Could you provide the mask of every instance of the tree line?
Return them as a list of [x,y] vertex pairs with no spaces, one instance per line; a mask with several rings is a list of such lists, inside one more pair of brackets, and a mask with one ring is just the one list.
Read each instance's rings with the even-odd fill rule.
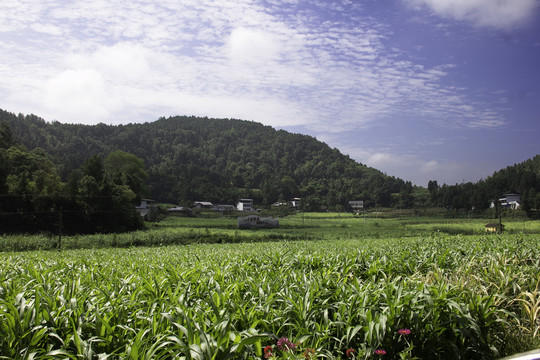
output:
[[444,184],[441,186],[435,181],[429,181],[428,185],[428,189],[432,206],[438,206],[456,209],[484,210],[493,205],[496,206],[501,196],[510,193],[521,194],[521,208],[531,217],[536,218],[540,217],[540,155],[537,155],[521,163],[512,165],[495,172],[490,176],[475,183],[470,182],[466,183],[451,185]]
[[133,155],[119,151],[112,152],[103,159],[98,155],[89,156],[80,167],[69,172],[63,182],[57,167],[49,154],[41,148],[28,149],[15,140],[8,124],[2,121],[0,128],[0,233],[24,232],[77,233],[121,232],[143,228],[142,219],[133,206],[144,192],[147,175],[142,166],[142,161]]
[[[417,186],[408,181],[393,177],[358,162],[310,136],[290,133],[254,122],[234,119],[217,119],[182,116],[169,117],[142,124],[110,125],[103,124],[89,125],[48,122],[34,115],[18,115],[0,110],[0,121],[9,125],[16,140],[30,151],[43,150],[54,165],[60,181],[67,182],[72,173],[79,170],[91,153],[103,159],[117,150],[140,159],[139,167],[143,169],[148,177],[141,177],[141,189],[131,189],[136,195],[145,194],[158,201],[191,206],[194,200],[233,204],[240,198],[252,198],[258,204],[264,206],[298,197],[302,198],[303,209],[307,211],[334,210],[346,210],[349,200],[363,200],[366,207],[415,208],[443,207],[448,209],[485,210],[504,193],[516,192],[522,195],[524,209],[531,215],[540,207],[540,156],[499,171],[479,182],[450,185],[430,181],[427,188]],[[124,176],[123,183],[127,184],[131,181]]]
[[[240,198],[251,198],[263,206],[294,197],[302,197],[305,210],[313,210],[346,208],[349,200],[364,200],[367,206],[392,207],[402,201],[404,206],[412,206],[412,184],[356,162],[345,155],[310,136],[291,133],[253,122],[233,119],[215,119],[179,116],[159,119],[153,122],[141,124],[113,125],[100,124],[91,126],[78,124],[49,123],[34,115],[16,115],[3,111],[0,119],[8,123],[13,130],[14,137],[29,149],[38,148],[44,149],[55,160],[60,178],[66,179],[69,173],[78,168],[88,154],[97,154],[103,157],[110,152],[120,150],[142,159],[148,174],[147,189],[152,198],[159,201],[187,205],[199,200],[234,204]],[[405,195],[397,199],[395,193]]]

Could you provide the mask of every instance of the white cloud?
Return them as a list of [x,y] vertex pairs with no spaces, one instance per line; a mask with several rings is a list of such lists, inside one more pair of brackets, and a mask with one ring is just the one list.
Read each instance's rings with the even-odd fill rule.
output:
[[111,114],[107,109],[108,98],[104,80],[99,73],[92,69],[84,69],[80,70],[67,70],[47,81],[44,90],[44,106],[48,109],[48,113],[55,112],[71,119],[75,123],[81,114],[85,114],[86,120],[90,118],[97,122],[105,118]]
[[229,36],[228,43],[229,56],[233,61],[245,63],[265,61],[274,61],[278,59],[280,55],[280,42],[274,35],[268,32],[256,29],[249,29],[242,27],[238,27],[233,30]]
[[440,171],[441,167],[440,163],[438,161],[434,160],[430,160],[421,165],[420,171],[427,174],[435,172]]
[[410,4],[418,7],[425,6],[432,10],[437,15],[462,21],[467,21],[479,26],[503,29],[507,29],[526,24],[535,17],[535,13],[539,5],[538,0],[403,0]]
[[63,35],[63,30],[58,26],[51,24],[32,23],[30,26],[34,31],[47,34],[50,35],[57,35],[55,36]]
[[[447,122],[466,127],[495,127],[505,123],[494,108],[479,99],[473,102],[464,89],[452,88],[442,85],[454,65],[441,65],[428,68],[410,61],[399,60],[399,51],[385,45],[386,29],[357,11],[353,3],[334,4],[316,3],[320,10],[333,13],[330,20],[292,2],[265,8],[250,0],[211,2],[190,1],[130,2],[97,0],[65,2],[52,0],[32,7],[33,1],[20,0],[16,5],[0,3],[0,14],[11,14],[4,27],[0,27],[0,47],[11,50],[5,53],[0,68],[0,95],[14,111],[45,111],[41,115],[67,122],[115,122],[148,121],[149,108],[159,118],[160,110],[186,114],[247,118],[275,126],[295,125],[320,131],[339,132],[372,125],[393,115],[412,114],[420,120]],[[5,39],[20,31],[20,42],[15,44]],[[69,98],[68,110],[61,110],[62,97]],[[35,32],[42,34],[38,39],[31,36]]]
[[91,67],[96,69],[105,76],[120,82],[121,81],[129,82],[135,80],[139,80],[143,79],[147,76],[151,76],[154,71],[150,63],[154,57],[162,60],[161,56],[166,55],[153,52],[152,49],[130,42],[122,42],[109,46],[101,46],[90,53],[83,53],[79,52],[68,55],[66,59],[66,65],[72,68],[84,68]]

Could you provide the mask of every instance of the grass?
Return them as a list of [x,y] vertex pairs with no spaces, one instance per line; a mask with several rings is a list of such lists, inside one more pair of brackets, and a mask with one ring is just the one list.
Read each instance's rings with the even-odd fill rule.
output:
[[[280,219],[280,227],[276,229],[242,230],[237,229],[237,218],[224,216],[214,218],[169,216],[159,223],[148,223],[148,229],[130,233],[63,236],[60,245],[62,249],[181,245],[200,243],[226,243],[295,240],[318,240],[331,239],[338,240],[359,238],[404,237],[423,237],[438,233],[454,235],[485,235],[484,225],[495,220],[491,219],[458,219],[414,217],[380,218],[372,214],[366,217],[353,215],[349,213],[307,213],[288,216]],[[53,233],[36,235],[5,235],[0,238],[0,251],[58,250],[58,236]],[[506,234],[540,234],[540,222],[508,219],[504,219]]]
[[[128,234],[63,237],[64,252],[42,250],[0,253],[0,358],[19,359],[107,359],[263,359],[265,354],[274,358],[346,358],[347,350],[357,358],[377,358],[376,349],[385,350],[384,359],[491,359],[540,347],[539,289],[540,269],[539,224],[534,222],[506,224],[510,231],[502,235],[483,234],[483,220],[460,221],[414,218],[355,218],[351,214],[299,214],[281,220],[279,229],[242,231],[235,229],[235,218],[204,219],[170,217],[145,232]],[[279,338],[287,338],[295,350],[278,346]],[[27,241],[47,241],[48,237],[29,237]],[[410,335],[399,334],[400,329],[410,329]]]

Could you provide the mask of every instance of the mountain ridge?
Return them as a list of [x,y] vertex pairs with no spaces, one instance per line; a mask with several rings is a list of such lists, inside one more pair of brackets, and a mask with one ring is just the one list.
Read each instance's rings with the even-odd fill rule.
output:
[[348,200],[362,199],[373,206],[393,206],[395,202],[391,194],[399,193],[405,186],[412,191],[412,185],[398,178],[387,176],[378,170],[362,164],[308,135],[291,133],[252,121],[233,119],[217,119],[186,116],[163,117],[151,122],[120,125],[107,125],[102,123],[95,125],[69,124],[47,121],[35,115],[16,115],[2,110],[0,121],[6,121],[12,129],[14,137],[29,149],[40,148],[49,153],[59,165],[59,172],[63,179],[72,171],[80,167],[86,158],[92,154],[98,154],[103,157],[112,151],[121,150],[132,154],[144,160],[149,175],[150,195],[161,201],[187,203],[194,200],[206,200],[224,202],[232,202],[241,197],[250,197],[265,205],[272,203],[281,198],[302,197],[309,209],[334,208],[347,205]]
[[430,181],[427,189],[413,185],[408,181],[387,175],[352,159],[338,150],[308,135],[291,133],[252,121],[233,119],[219,119],[185,116],[162,117],[154,121],[121,125],[89,125],[48,122],[35,115],[16,115],[0,109],[0,121],[9,123],[15,139],[30,149],[41,148],[52,156],[63,179],[80,167],[89,156],[96,153],[103,158],[113,151],[119,150],[135,155],[144,161],[149,177],[150,196],[160,201],[189,205],[194,201],[208,201],[233,204],[240,198],[253,198],[259,205],[268,205],[277,201],[298,197],[302,197],[304,210],[346,209],[349,200],[363,200],[366,207],[389,207],[412,208],[436,206],[457,209],[485,209],[502,194],[513,192],[522,193],[525,211],[540,208],[540,155],[497,171],[479,182],[440,186],[436,181]]

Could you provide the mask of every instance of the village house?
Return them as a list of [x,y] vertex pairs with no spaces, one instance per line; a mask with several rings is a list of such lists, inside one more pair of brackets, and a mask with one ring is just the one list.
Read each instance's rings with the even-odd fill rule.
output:
[[194,201],[193,207],[199,209],[211,209],[215,206],[210,202],[200,201],[196,201],[195,203]]
[[363,209],[364,205],[364,201],[360,200],[353,200],[351,201],[347,202],[354,212],[359,212]]
[[501,207],[505,208],[509,208],[514,210],[519,208],[520,206],[521,201],[520,196],[519,194],[504,194],[499,200]]
[[300,208],[301,200],[300,198],[294,198],[290,201],[291,207],[292,207],[296,209],[299,209]]
[[255,210],[253,206],[253,200],[251,199],[240,199],[236,207],[238,211],[253,211]]
[[152,211],[157,209],[157,201],[156,201],[149,199],[141,199],[140,205],[136,206],[136,209],[143,218],[147,219],[148,216]]

